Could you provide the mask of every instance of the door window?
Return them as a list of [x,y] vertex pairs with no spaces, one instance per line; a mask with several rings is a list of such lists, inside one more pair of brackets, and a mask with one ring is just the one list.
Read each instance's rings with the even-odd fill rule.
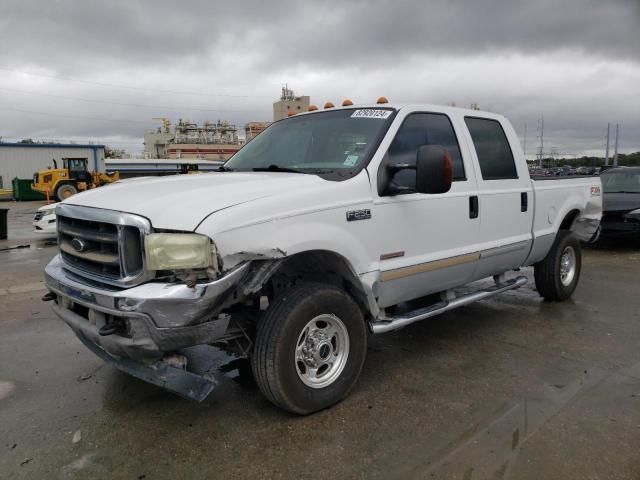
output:
[[[465,173],[461,154],[456,135],[448,117],[444,114],[426,113],[416,113],[407,116],[397,133],[388,150],[388,164],[392,165],[399,164],[415,165],[418,148],[424,145],[439,145],[445,148],[450,155],[453,165],[453,181],[465,180]],[[403,169],[395,173],[392,179],[393,184],[402,187],[415,188],[416,182],[416,170]]]
[[518,177],[512,151],[503,129],[499,122],[491,119],[471,117],[466,117],[465,122],[471,135],[477,156],[483,180],[517,179]]

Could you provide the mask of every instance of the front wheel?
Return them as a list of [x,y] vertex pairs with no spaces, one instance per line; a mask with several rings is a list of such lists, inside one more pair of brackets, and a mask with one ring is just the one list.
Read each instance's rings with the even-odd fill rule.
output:
[[296,414],[308,414],[328,407],[346,397],[354,387],[362,368],[366,354],[367,336],[366,326],[360,309],[348,294],[334,286],[314,283],[298,285],[274,300],[259,323],[252,362],[253,372],[260,390],[266,398],[279,407]]
[[534,274],[536,287],[541,296],[548,300],[555,301],[560,301],[568,299],[574,291],[578,283],[581,271],[581,246],[579,241],[570,231],[562,230],[558,233],[553,245],[545,258],[534,266]]

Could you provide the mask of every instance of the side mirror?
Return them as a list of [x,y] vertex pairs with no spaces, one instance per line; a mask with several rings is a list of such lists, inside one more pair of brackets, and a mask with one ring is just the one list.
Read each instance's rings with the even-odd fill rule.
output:
[[429,194],[436,194],[445,193],[449,191],[451,187],[453,178],[453,170],[451,158],[447,150],[441,146],[437,145],[424,145],[418,148],[416,163],[416,191],[420,193]]

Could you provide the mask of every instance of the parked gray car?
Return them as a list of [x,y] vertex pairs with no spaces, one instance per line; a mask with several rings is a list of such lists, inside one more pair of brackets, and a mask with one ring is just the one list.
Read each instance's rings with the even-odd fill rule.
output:
[[602,234],[613,234],[640,235],[640,167],[615,167],[602,172],[601,177],[604,192],[603,201],[603,214],[601,222]]

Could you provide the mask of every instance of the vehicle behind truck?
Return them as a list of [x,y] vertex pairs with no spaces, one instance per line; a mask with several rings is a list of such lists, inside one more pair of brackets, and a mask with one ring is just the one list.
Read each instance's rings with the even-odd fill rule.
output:
[[392,105],[387,103],[307,112],[273,123],[214,173],[147,179],[74,195],[56,208],[60,252],[45,269],[45,280],[54,309],[87,347],[117,368],[186,397],[201,401],[216,387],[216,380],[196,370],[189,356],[194,346],[210,345],[251,361],[254,378],[264,396],[276,405],[295,414],[310,414],[342,400],[354,389],[364,363],[369,335],[381,334],[523,285],[528,281],[519,268],[533,266],[536,289],[547,301],[562,301],[573,295],[581,274],[581,243],[597,238],[602,208],[601,184],[598,177],[531,178],[515,132],[506,118],[493,113],[430,105]]

